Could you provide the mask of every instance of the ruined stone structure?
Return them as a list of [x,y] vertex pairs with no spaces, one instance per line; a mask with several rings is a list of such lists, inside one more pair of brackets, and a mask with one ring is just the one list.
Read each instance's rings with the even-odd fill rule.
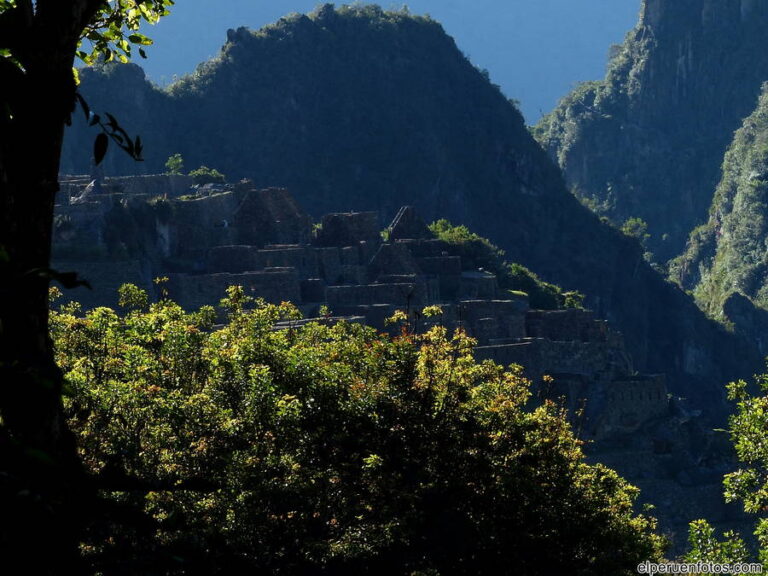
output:
[[[540,394],[564,399],[574,414],[583,407],[582,434],[592,438],[632,431],[667,412],[669,403],[663,377],[636,375],[620,336],[587,310],[530,311],[527,296],[500,291],[495,275],[460,257],[456,247],[435,238],[413,208],[404,206],[384,232],[375,212],[326,214],[317,227],[285,189],[256,190],[248,183],[194,187],[190,178],[179,176],[150,176],[94,181],[79,177],[64,181],[65,198],[57,210],[57,255],[69,257],[57,266],[79,270],[94,285],[94,291],[75,294],[86,306],[114,305],[116,287],[130,281],[152,292],[154,276],[169,277],[164,287],[176,301],[189,310],[219,302],[229,285],[241,285],[252,295],[274,303],[293,301],[309,319],[317,315],[321,306],[327,306],[335,317],[350,318],[387,331],[385,320],[400,309],[410,313],[414,329],[423,330],[438,322],[452,329],[460,327],[478,341],[477,357],[524,366],[528,376],[540,384]],[[420,318],[421,308],[438,304],[444,312],[439,318]]]

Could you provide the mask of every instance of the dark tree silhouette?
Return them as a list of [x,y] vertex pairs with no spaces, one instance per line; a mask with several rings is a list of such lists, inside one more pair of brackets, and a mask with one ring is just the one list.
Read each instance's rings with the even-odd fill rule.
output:
[[[51,232],[63,134],[77,103],[76,80],[72,66],[77,56],[88,64],[99,58],[128,60],[132,46],[150,43],[137,29],[142,21],[155,21],[165,13],[170,0],[120,0],[108,3],[101,0],[0,0],[0,510],[0,550],[8,566],[17,558],[30,574],[70,573],[76,562],[78,530],[77,519],[83,517],[86,491],[74,444],[62,415],[62,377],[54,362],[48,332],[48,285],[54,278],[66,286],[77,283],[74,274],[60,274],[50,269]],[[107,137],[120,128],[115,124],[98,121]],[[88,39],[89,51],[83,50],[82,38]],[[98,147],[104,147],[105,136],[98,137]]]

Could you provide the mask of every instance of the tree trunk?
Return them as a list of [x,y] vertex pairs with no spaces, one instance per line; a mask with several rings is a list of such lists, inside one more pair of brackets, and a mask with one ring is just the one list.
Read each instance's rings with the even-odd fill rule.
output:
[[0,74],[1,100],[10,110],[0,119],[0,418],[0,542],[0,550],[6,564],[17,558],[28,574],[50,574],[77,573],[78,516],[77,503],[83,496],[84,483],[74,442],[63,418],[62,395],[62,376],[55,364],[48,329],[48,287],[53,215],[64,126],[72,109],[75,91],[71,68],[76,38],[66,46],[58,46],[59,57],[50,57],[52,47],[37,39],[34,50],[24,62],[25,72],[22,76],[6,68]]

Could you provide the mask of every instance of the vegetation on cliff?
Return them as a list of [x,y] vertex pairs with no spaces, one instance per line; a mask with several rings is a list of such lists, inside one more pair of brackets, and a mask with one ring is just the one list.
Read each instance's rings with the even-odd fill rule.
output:
[[216,312],[211,306],[189,314],[167,299],[148,306],[146,293],[128,284],[121,289],[121,312],[101,307],[81,316],[73,303],[51,314],[51,331],[68,386],[67,414],[86,468],[107,486],[105,518],[92,526],[85,556],[96,570],[154,574],[240,573],[263,570],[276,574],[553,574],[631,574],[639,561],[661,557],[664,540],[654,534],[655,521],[632,512],[637,491],[606,467],[587,464],[561,408],[550,402],[531,406],[529,384],[517,371],[472,359],[472,340],[437,327],[420,337],[406,332],[392,340],[365,326],[348,323],[293,325],[299,314],[289,303],[278,306],[250,302],[240,288],[231,288],[225,300],[227,323],[214,327]]
[[435,237],[456,247],[463,261],[471,263],[474,267],[481,267],[495,274],[502,290],[525,293],[529,298],[531,309],[552,310],[583,307],[584,295],[574,291],[564,291],[561,287],[541,280],[536,274],[520,264],[504,261],[505,252],[488,240],[472,232],[464,225],[454,226],[447,220],[441,219],[428,226]]
[[672,272],[674,276],[685,288],[693,291],[700,306],[715,317],[722,318],[725,301],[736,291],[763,308],[768,308],[768,260],[766,256],[766,242],[768,238],[768,132],[768,92],[764,91],[756,111],[745,119],[742,126],[736,133],[722,166],[723,175],[710,209],[710,216],[707,223],[692,232],[685,254],[675,261]]
[[691,230],[704,221],[716,186],[723,155],[742,119],[753,111],[763,82],[768,76],[768,57],[763,45],[768,22],[768,4],[754,1],[714,2],[707,0],[644,0],[639,25],[628,34],[623,45],[615,49],[605,80],[581,85],[535,128],[537,138],[562,168],[572,191],[600,214],[609,217],[617,226],[633,216],[648,222],[648,247],[661,263],[681,253]]

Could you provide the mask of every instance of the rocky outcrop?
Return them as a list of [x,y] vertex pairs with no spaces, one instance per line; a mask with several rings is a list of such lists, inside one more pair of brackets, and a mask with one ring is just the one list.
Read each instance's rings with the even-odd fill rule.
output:
[[749,0],[644,0],[638,26],[628,34],[623,45],[614,54],[605,80],[580,86],[536,127],[537,138],[561,167],[573,192],[601,214],[620,224],[632,217],[640,217],[648,223],[649,248],[661,263],[681,253],[691,230],[705,221],[717,182],[723,155],[741,121],[754,110],[762,82],[768,79],[768,54],[766,40],[768,29],[768,3]]

